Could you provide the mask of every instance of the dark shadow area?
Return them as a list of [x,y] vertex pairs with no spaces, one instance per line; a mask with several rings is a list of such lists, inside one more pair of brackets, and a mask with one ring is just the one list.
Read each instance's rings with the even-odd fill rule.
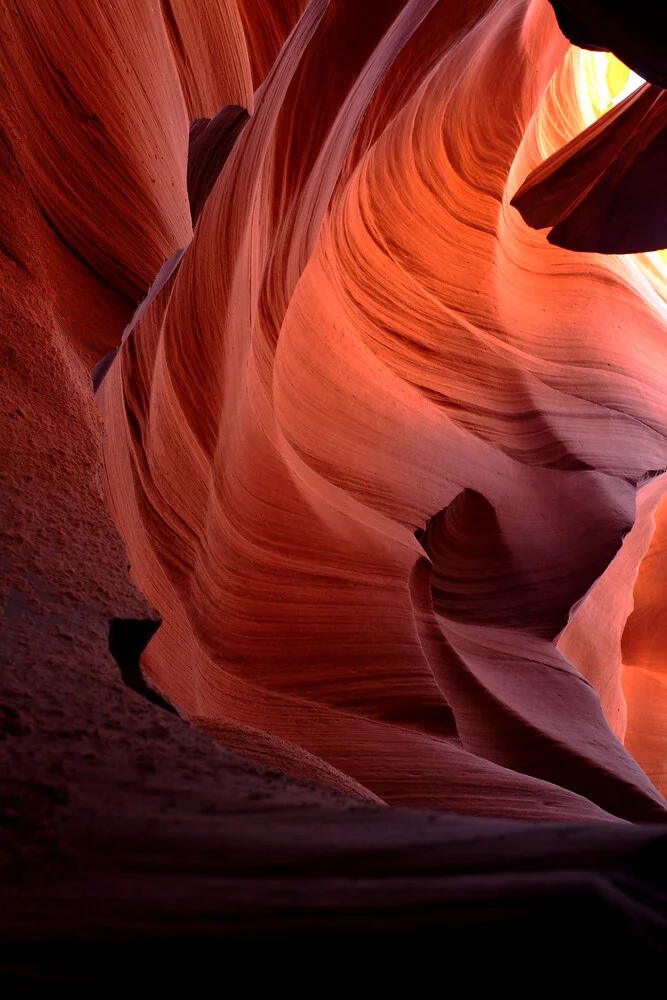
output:
[[124,683],[153,704],[174,714],[179,715],[176,709],[165,697],[150,686],[142,671],[140,659],[142,653],[161,624],[161,620],[113,618],[110,623],[109,632],[109,650],[118,665]]

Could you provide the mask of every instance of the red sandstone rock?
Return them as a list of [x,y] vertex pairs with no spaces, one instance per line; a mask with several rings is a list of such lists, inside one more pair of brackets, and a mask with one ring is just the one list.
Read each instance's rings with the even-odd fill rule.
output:
[[133,5],[91,4],[85,18],[78,7],[66,2],[19,4],[16,0],[3,6],[0,19],[3,36],[3,76],[12,108],[12,122],[6,136],[42,212],[66,245],[104,281],[134,301],[146,291],[165,257],[188,242],[191,233],[185,183],[188,116],[159,5],[145,1]]
[[653,0],[634,0],[633,4],[624,0],[549,0],[557,15],[560,26],[566,35],[574,44],[587,48],[612,51],[644,78],[661,87],[667,87],[667,35],[662,12]]
[[[650,366],[656,396],[647,395],[634,344],[612,346],[604,304],[593,315],[579,306],[604,281],[616,294],[608,307],[660,354],[663,322],[620,263],[589,259],[576,284],[566,274],[578,264],[520,226],[505,205],[516,174],[529,171],[538,112],[567,81],[557,74],[546,96],[543,89],[565,54],[548,7],[535,4],[521,31],[514,4],[503,4],[481,19],[462,41],[447,43],[440,21],[440,55],[423,87],[385,107],[386,128],[365,154],[354,133],[394,57],[399,59],[429,5],[413,3],[367,53],[368,65],[357,79],[358,52],[332,75],[316,53],[338,36],[346,8],[310,6],[258,96],[255,110],[216,182],[178,272],[138,323],[98,394],[107,430],[106,469],[110,503],[130,550],[135,578],[163,616],[164,625],[144,657],[151,676],[187,713],[261,730],[296,745],[388,802],[504,816],[661,818],[665,805],[608,729],[595,694],[552,649],[569,613],[608,565],[634,521],[634,488],[628,482],[665,461],[659,367]],[[477,496],[438,560],[426,533],[433,574],[412,534],[459,495]],[[321,95],[315,120],[306,113],[313,91]],[[220,232],[225,234],[225,257],[211,256]],[[539,87],[530,61],[540,59],[545,82]]]
[[[305,934],[331,948],[397,940],[409,927],[440,961],[443,928],[454,963],[460,946],[518,961],[517,944],[546,960],[586,962],[590,921],[631,967],[665,951],[664,835],[630,823],[665,822],[665,767],[667,692],[662,664],[663,480],[649,475],[667,467],[664,282],[652,260],[577,254],[552,245],[523,222],[508,200],[537,167],[583,132],[571,56],[546,1],[387,2],[167,3],[44,5],[14,0],[1,15],[6,95],[0,150],[2,358],[2,685],[0,699],[1,849],[0,976],[97,983],[135,966],[155,982],[173,970],[156,966],[155,942],[187,976],[212,964],[179,949],[209,940],[257,945]],[[111,620],[153,621],[163,619],[137,670],[138,647],[110,656]],[[113,348],[97,396],[102,425],[86,373]],[[151,685],[162,691],[199,729],[161,707]],[[107,500],[128,552],[102,507],[102,442]],[[432,807],[438,814],[391,809],[387,805]]]

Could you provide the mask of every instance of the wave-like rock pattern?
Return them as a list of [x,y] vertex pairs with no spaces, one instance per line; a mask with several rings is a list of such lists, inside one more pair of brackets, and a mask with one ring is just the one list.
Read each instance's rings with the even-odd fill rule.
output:
[[[569,638],[574,668],[553,643],[569,634],[605,578],[629,549],[637,484],[648,471],[667,467],[665,305],[659,277],[646,261],[569,253],[528,228],[508,202],[530,171],[584,128],[579,76],[581,54],[566,45],[547,2],[446,5],[419,0],[380,5],[366,21],[350,3],[315,0],[305,8],[270,72],[267,64],[304,5],[286,4],[260,23],[256,4],[243,4],[257,90],[253,115],[238,136],[200,214],[192,245],[126,340],[98,395],[106,426],[106,473],[109,504],[128,546],[134,577],[164,618],[144,660],[152,679],[188,713],[252,754],[253,731],[263,760],[271,739],[303,751],[303,759],[385,801],[487,815],[541,819],[664,819],[664,801],[620,743],[621,655],[602,664],[597,654],[603,624],[593,620],[589,644]],[[614,655],[619,649],[632,572],[627,566],[615,624]],[[332,71],[326,52],[345,52]]]
[[[207,985],[221,968],[275,976],[317,954],[321,968],[371,968],[373,978],[440,974],[443,961],[469,979],[472,950],[493,970],[521,967],[527,953],[571,984],[589,969],[597,986],[631,970],[658,982],[666,928],[664,804],[645,775],[665,789],[667,736],[662,660],[665,515],[662,256],[601,260],[557,250],[524,225],[508,202],[525,177],[607,109],[608,95],[588,90],[589,57],[567,48],[545,0],[437,2],[161,2],[13,0],[2,8],[0,162],[0,978],[12,996],[37,983],[127,987],[127,971],[151,988]],[[128,576],[128,551],[134,573],[165,616],[141,668],[139,654],[161,621]],[[104,430],[109,496],[128,549],[104,509],[101,444]],[[589,945],[592,924],[615,957],[606,967]],[[385,801],[436,805],[440,812],[386,808]]]
[[667,685],[664,607],[665,581],[667,573],[667,504],[664,500],[664,485],[650,525],[654,530],[644,558],[641,562],[633,592],[633,607],[622,636],[623,688],[627,698],[628,716],[625,740],[627,746],[662,793],[667,793]]

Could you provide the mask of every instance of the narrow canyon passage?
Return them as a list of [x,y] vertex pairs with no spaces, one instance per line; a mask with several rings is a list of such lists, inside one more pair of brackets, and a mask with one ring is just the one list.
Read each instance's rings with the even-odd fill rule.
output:
[[279,0],[53,0],[9,0],[0,7],[3,113],[0,123],[0,334],[2,346],[0,804],[0,980],[69,983],[79,962],[83,982],[124,981],[113,947],[149,979],[166,941],[185,970],[194,948],[204,969],[214,960],[204,942],[293,947],[304,932],[325,948],[409,940],[425,947],[445,929],[453,954],[476,934],[488,953],[515,954],[521,940],[550,962],[566,925],[580,941],[567,961],[589,961],[583,940],[592,921],[630,964],[666,953],[667,681],[664,634],[667,569],[667,214],[663,190],[667,127],[661,66],[640,17],[623,35],[587,0],[576,14],[561,0]]

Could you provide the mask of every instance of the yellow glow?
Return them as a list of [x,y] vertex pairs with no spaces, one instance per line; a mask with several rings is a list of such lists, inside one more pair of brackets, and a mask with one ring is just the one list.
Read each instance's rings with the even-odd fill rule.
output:
[[626,66],[613,54],[602,52],[584,52],[583,67],[594,120],[600,117],[640,87],[645,81]]

